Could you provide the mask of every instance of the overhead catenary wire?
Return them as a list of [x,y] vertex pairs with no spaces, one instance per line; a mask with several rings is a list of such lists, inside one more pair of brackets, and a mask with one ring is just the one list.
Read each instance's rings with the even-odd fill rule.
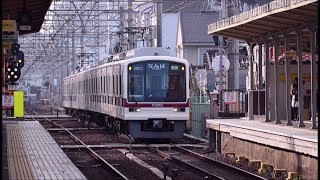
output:
[[[49,47],[49,45],[57,36],[66,26],[66,25],[74,19],[78,14],[75,14],[70,17],[71,18],[66,19],[65,17],[61,16],[53,10],[51,10],[49,11],[57,15],[63,19],[65,20],[65,22],[61,24],[58,30],[56,31],[55,32],[49,40],[46,45],[43,46],[44,50]],[[161,12],[163,13],[170,12],[172,9],[172,12],[176,12],[191,5],[200,1],[200,0],[195,1],[187,0],[181,2],[180,0],[179,1],[179,2],[171,7]],[[42,56],[37,56],[30,65],[27,69],[23,74],[22,77],[27,74],[32,66],[38,61],[42,59]],[[81,9],[91,0],[89,0],[82,4],[79,10],[79,14],[79,15],[84,13],[85,11],[86,13],[86,9]],[[47,72],[42,76],[49,74],[58,68],[54,68],[54,70],[49,71],[51,72]],[[62,65],[66,63],[71,61],[72,59],[60,63],[62,64],[59,65]],[[112,31],[110,30],[117,28],[115,27],[111,27],[106,30],[108,31]],[[105,12],[109,11],[107,10],[105,10],[98,14],[98,16]],[[108,40],[109,39],[105,39],[101,42],[104,42]],[[143,4],[151,3],[153,2],[147,2]],[[148,18],[144,20],[150,20],[150,18]],[[177,9],[174,9],[178,7],[181,7]],[[92,18],[91,18],[87,20],[92,20]],[[134,25],[137,25],[137,23],[134,23]],[[115,17],[116,15],[112,16]]]

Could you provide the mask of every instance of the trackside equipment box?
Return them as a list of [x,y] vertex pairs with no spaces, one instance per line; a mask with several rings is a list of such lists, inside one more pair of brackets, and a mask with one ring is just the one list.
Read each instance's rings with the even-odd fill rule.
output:
[[14,94],[14,116],[15,118],[20,117],[24,117],[24,92],[22,91],[15,91]]

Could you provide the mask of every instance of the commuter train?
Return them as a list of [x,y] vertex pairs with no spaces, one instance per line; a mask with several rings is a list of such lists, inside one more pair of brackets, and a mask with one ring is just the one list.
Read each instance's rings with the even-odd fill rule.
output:
[[134,138],[178,138],[182,136],[186,127],[186,122],[189,118],[189,65],[188,60],[170,56],[169,50],[162,48],[141,48],[117,54],[100,64],[83,69],[74,74],[64,78],[63,83],[64,88],[63,105],[68,115],[77,114],[85,114],[95,118],[115,129]]

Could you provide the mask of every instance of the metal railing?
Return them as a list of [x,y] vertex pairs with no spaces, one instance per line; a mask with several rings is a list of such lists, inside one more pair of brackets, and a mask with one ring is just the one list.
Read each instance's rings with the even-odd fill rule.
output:
[[246,91],[238,89],[223,89],[219,91],[219,112],[230,113],[246,113]]
[[208,25],[208,32],[210,33],[214,33],[214,31],[218,31],[221,28],[234,24],[248,20],[252,18],[259,18],[258,16],[263,15],[261,14],[269,15],[274,11],[278,9],[283,8],[289,7],[300,3],[306,4],[315,2],[318,0],[276,0],[269,3],[250,10],[231,17],[213,23]]

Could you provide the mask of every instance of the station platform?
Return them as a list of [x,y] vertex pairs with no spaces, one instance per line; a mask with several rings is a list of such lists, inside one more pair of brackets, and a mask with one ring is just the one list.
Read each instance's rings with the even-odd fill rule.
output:
[[13,179],[17,180],[34,179],[71,179],[78,180],[87,179],[82,173],[67,156],[51,136],[38,121],[20,121],[6,120],[6,119],[2,121],[3,147],[2,151],[3,167],[2,179]]
[[285,169],[289,172],[296,172],[304,179],[317,179],[318,165],[318,129],[311,129],[311,123],[305,121],[305,127],[298,127],[299,122],[295,121],[292,122],[293,126],[287,126],[285,121],[281,121],[281,124],[277,124],[273,121],[269,122],[264,122],[264,120],[250,120],[246,118],[241,119],[206,119],[206,126],[209,131],[209,142],[210,146],[216,148],[217,151],[223,153],[234,153],[238,156],[244,156],[250,160],[259,160],[264,163],[267,163],[277,169]]
[[308,127],[308,123],[306,123],[306,127],[301,128],[297,127],[298,122],[293,120],[293,126],[287,126],[283,120],[281,124],[275,124],[275,122],[266,122],[257,120],[239,119],[211,119],[207,121],[207,128],[213,129],[219,131],[225,132],[236,138],[243,139],[270,146],[272,146],[288,150],[310,155],[318,158],[318,129],[311,129]]

